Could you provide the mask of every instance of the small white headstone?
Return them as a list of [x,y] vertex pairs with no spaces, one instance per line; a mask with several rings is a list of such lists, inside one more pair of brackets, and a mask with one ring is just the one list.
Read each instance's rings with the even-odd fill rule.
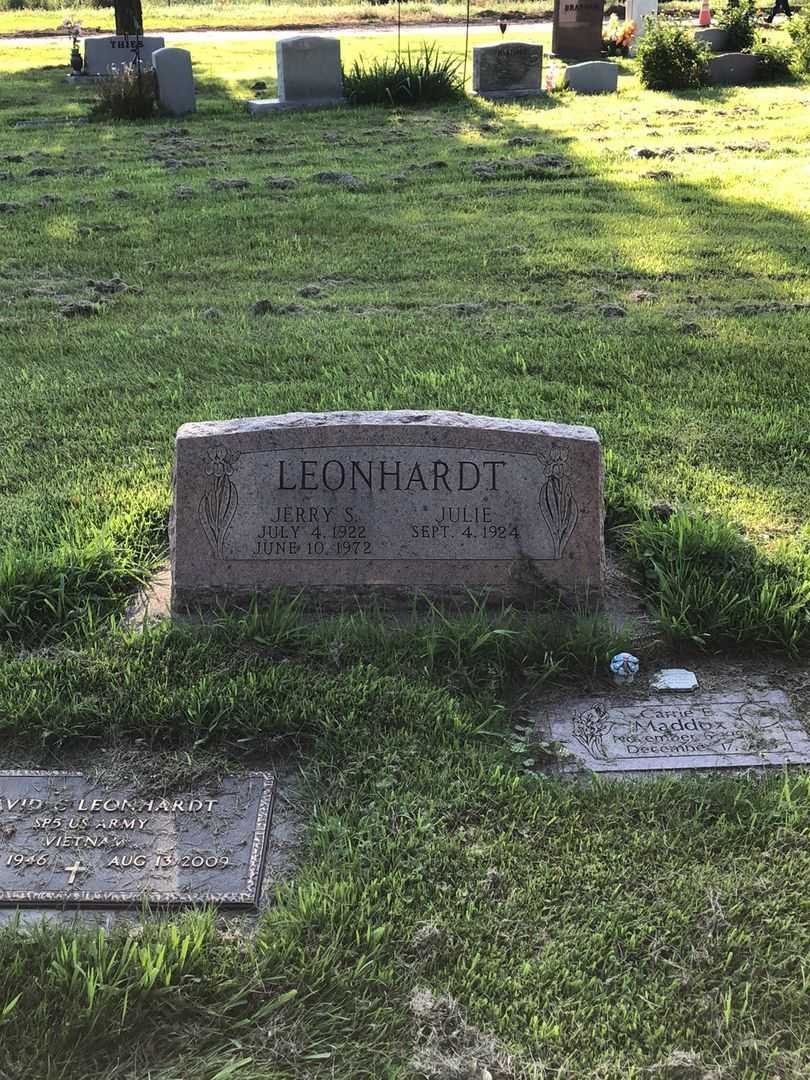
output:
[[615,63],[604,61],[589,61],[568,66],[565,70],[565,82],[571,90],[582,94],[607,92],[616,92],[618,85],[618,67]]
[[154,52],[164,47],[165,42],[163,37],[107,36],[84,39],[85,55],[84,73],[88,75],[107,75],[112,68],[134,63],[139,51],[142,64],[147,67],[151,67]]
[[661,692],[659,691],[678,693],[691,692],[697,689],[699,684],[696,675],[692,671],[685,669],[662,669],[655,674],[651,680],[650,685],[651,692]]
[[342,71],[340,57],[340,43],[337,38],[306,34],[283,38],[276,42],[278,99],[248,101],[249,112],[258,113],[288,108],[312,108],[333,106],[344,103]]
[[626,8],[626,19],[635,23],[636,29],[630,48],[631,55],[634,55],[638,44],[643,37],[647,29],[648,20],[650,16],[657,19],[658,13],[658,0],[628,0]]
[[153,62],[158,84],[158,95],[161,108],[172,116],[180,116],[196,111],[196,101],[190,52],[177,48],[163,48],[153,53]]

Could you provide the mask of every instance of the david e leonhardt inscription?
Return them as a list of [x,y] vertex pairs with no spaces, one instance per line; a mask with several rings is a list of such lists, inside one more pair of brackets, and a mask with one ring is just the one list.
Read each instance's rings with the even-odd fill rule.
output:
[[319,588],[441,590],[487,586],[510,594],[545,583],[576,591],[599,591],[602,578],[602,474],[600,441],[593,429],[519,420],[504,420],[453,413],[383,413],[299,414],[184,426],[177,434],[172,531],[173,597],[175,608],[271,591],[280,586]]
[[0,772],[0,905],[80,906],[136,906],[143,902],[180,906],[198,903],[212,903],[236,907],[252,907],[258,902],[272,811],[274,780],[269,774],[256,773],[220,781],[215,788],[170,795],[144,791],[105,789],[76,772]]

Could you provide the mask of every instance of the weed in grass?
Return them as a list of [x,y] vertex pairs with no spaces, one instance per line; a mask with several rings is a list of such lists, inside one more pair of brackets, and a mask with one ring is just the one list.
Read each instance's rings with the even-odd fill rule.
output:
[[374,58],[368,62],[359,57],[344,75],[344,91],[348,100],[357,105],[425,106],[462,100],[464,91],[459,74],[461,64],[456,58],[442,54],[435,44],[426,45],[418,52],[407,51],[395,57]]

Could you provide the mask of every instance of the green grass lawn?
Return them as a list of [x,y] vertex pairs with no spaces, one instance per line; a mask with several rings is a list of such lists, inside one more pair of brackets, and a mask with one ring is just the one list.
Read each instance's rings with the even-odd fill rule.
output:
[[[165,558],[173,432],[184,421],[308,409],[443,408],[595,425],[605,440],[610,541],[643,585],[669,648],[701,642],[710,651],[764,641],[805,658],[810,637],[808,529],[810,264],[809,84],[671,95],[642,92],[625,64],[617,98],[554,96],[534,107],[469,104],[430,111],[343,110],[251,120],[240,103],[256,78],[275,84],[273,41],[193,44],[201,111],[184,121],[14,127],[15,121],[86,116],[90,91],[64,82],[65,47],[0,47],[0,413],[7,419],[0,468],[0,722],[9,766],[22,759],[52,768],[66,754],[124,747],[238,763],[285,753],[300,770],[307,831],[296,873],[254,932],[197,917],[130,936],[0,932],[0,1078],[215,1080],[303,1077],[765,1078],[809,1075],[807,850],[810,796],[805,776],[566,786],[521,768],[503,743],[519,693],[552,680],[596,680],[619,637],[599,619],[563,623],[548,614],[428,619],[394,629],[379,618],[310,619],[294,606],[204,631],[165,627],[133,635],[117,621],[129,592]],[[345,63],[390,46],[375,37],[344,40]],[[323,169],[352,173],[362,184],[354,191],[312,179]],[[682,511],[665,523],[647,509],[662,501]],[[288,311],[259,317],[251,309],[262,298]],[[84,318],[64,314],[79,301],[95,305]],[[440,41],[460,54],[460,33]],[[240,190],[209,182],[246,179]]]
[[[340,2],[266,3],[259,0],[232,2],[220,0],[196,0],[186,3],[150,3],[143,4],[144,22],[147,30],[168,30],[179,31],[198,28],[285,28],[352,25],[389,26],[397,21],[397,5],[392,3],[379,4],[370,1]],[[4,0],[0,0],[0,36],[7,34],[56,32],[65,19],[81,23],[86,32],[92,30],[112,31],[115,25],[113,9],[58,3],[41,4],[35,8],[7,9]],[[467,5],[456,0],[405,0],[400,9],[400,17],[405,24],[422,24],[432,22],[464,21]],[[535,0],[516,0],[508,9],[513,18],[550,18],[553,5]],[[472,6],[472,19],[496,25],[498,17],[493,8],[479,1]]]

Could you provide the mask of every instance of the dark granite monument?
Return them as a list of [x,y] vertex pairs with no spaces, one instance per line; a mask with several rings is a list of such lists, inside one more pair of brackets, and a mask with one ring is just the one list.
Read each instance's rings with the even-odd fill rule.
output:
[[555,0],[553,18],[552,43],[552,52],[559,57],[577,59],[599,58],[602,46],[603,6],[602,0]]
[[259,900],[276,782],[270,774],[252,773],[181,794],[103,786],[78,773],[4,771],[0,773],[0,907],[138,907],[143,903],[176,907],[208,903],[237,908],[254,908]]

